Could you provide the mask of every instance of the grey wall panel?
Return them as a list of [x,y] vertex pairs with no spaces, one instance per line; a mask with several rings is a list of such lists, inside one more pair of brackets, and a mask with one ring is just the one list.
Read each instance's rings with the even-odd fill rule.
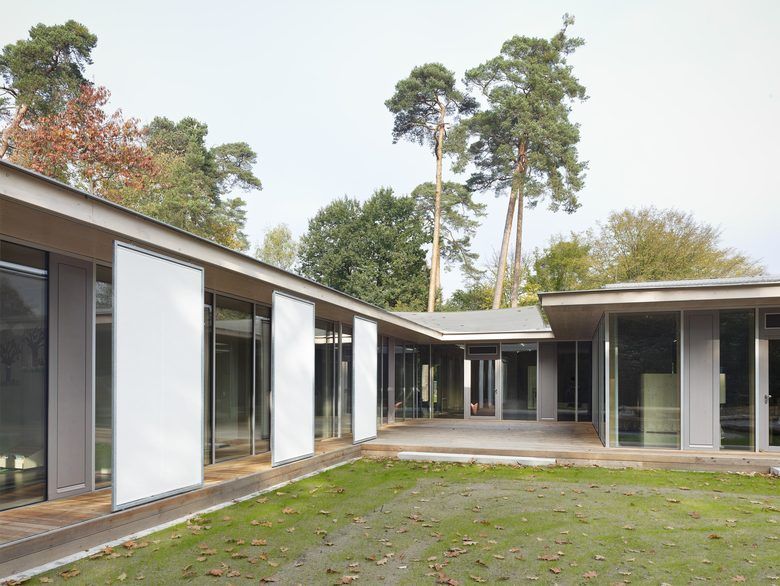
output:
[[93,329],[92,276],[93,264],[52,254],[50,260],[50,345],[49,472],[48,492],[50,499],[92,490],[94,484],[92,442],[93,418],[92,395],[92,333]]
[[716,402],[719,381],[718,376],[718,321],[716,312],[692,312],[686,314],[686,323],[684,353],[684,363],[685,377],[683,390],[685,439],[686,447],[718,449],[719,445],[719,435],[717,431],[718,409],[720,404]]
[[387,372],[388,376],[387,423],[395,423],[395,407],[396,395],[395,390],[396,386],[395,375],[395,338],[388,338]]
[[557,364],[556,343],[552,342],[540,342],[538,349],[538,359],[539,363],[538,374],[539,378],[538,383],[538,405],[537,416],[539,420],[550,420],[555,421],[557,418]]

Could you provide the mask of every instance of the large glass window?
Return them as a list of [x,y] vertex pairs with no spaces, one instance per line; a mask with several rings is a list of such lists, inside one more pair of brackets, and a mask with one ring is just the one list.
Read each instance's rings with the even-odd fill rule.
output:
[[470,415],[474,417],[492,417],[496,415],[497,376],[496,369],[496,360],[470,360]]
[[679,313],[649,313],[610,316],[610,387],[610,437],[612,446],[630,446],[676,448],[680,443],[679,320]]
[[271,389],[270,373],[271,347],[271,331],[270,308],[262,306],[256,306],[255,319],[255,453],[267,451],[270,449],[270,411]]
[[341,366],[340,370],[341,406],[341,433],[346,434],[351,433],[352,429],[352,412],[353,356],[352,333],[352,326],[341,325]]
[[503,412],[503,419],[528,420],[537,420],[537,345],[533,343],[521,343],[519,344],[505,344],[501,346]]
[[560,342],[556,343],[557,381],[557,420],[562,421],[591,421],[591,395],[592,383],[591,360],[591,341],[578,341],[576,342]]
[[556,346],[557,354],[557,420],[562,421],[576,421],[577,396],[577,363],[576,342],[558,342]]
[[213,346],[214,342],[213,335],[214,328],[213,323],[213,293],[206,292],[204,298],[204,417],[204,464],[212,464],[212,448],[213,388]]
[[780,447],[780,339],[770,339],[768,342],[768,376],[767,387],[768,395],[766,398],[767,404],[768,442],[768,446],[774,448]]
[[405,351],[405,346],[401,343],[394,344],[395,396],[395,402],[394,406],[395,412],[395,416],[397,420],[404,420],[406,415],[403,409],[403,401],[405,394],[405,361],[404,357]]
[[220,461],[250,454],[251,450],[252,378],[253,357],[252,352],[252,334],[253,308],[251,303],[217,295],[216,299],[215,314],[215,355],[214,359],[215,375],[215,446],[216,460]]
[[337,337],[333,322],[316,319],[315,324],[315,438],[327,438],[334,437],[337,431],[334,425],[336,412],[335,391],[335,370]]
[[388,360],[388,338],[380,335],[377,351],[377,375],[378,395],[377,418],[378,424],[386,423],[388,412],[388,395],[389,383]]
[[576,342],[577,350],[577,421],[591,421],[592,417],[592,411],[591,407],[592,399],[592,381],[593,377],[592,368],[592,345],[590,340],[586,341],[580,341]]
[[102,487],[110,484],[112,472],[112,426],[113,342],[113,301],[112,268],[103,266],[96,266],[95,295],[95,453],[95,487]]
[[719,339],[720,367],[719,388],[721,448],[753,450],[754,440],[754,401],[755,391],[754,384],[755,362],[755,312],[749,310],[719,311]]
[[432,347],[432,384],[431,393],[434,417],[459,418],[464,418],[464,348],[453,345],[438,345]]
[[44,500],[46,495],[46,464],[47,349],[48,283],[46,257],[44,252],[5,242],[0,242],[0,510]]

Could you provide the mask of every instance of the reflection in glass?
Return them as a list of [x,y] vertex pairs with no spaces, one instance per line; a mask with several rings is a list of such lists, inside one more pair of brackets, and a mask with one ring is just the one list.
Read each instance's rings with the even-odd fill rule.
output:
[[720,366],[719,389],[721,447],[728,449],[753,449],[754,428],[753,423],[754,414],[755,331],[754,312],[747,310],[719,311],[719,336]]
[[215,313],[215,447],[217,461],[243,456],[251,453],[252,372],[252,334],[253,304],[217,295]]
[[395,390],[395,416],[397,420],[405,420],[405,413],[403,409],[404,404],[403,399],[405,395],[405,366],[404,353],[405,345],[396,343],[394,347]]
[[353,327],[341,324],[341,357],[340,380],[341,393],[340,395],[341,411],[341,434],[349,434],[352,430],[352,397],[353,375],[352,328]]
[[258,453],[270,450],[270,409],[271,391],[270,374],[271,344],[271,330],[270,309],[263,306],[257,306],[255,318],[255,435],[255,452]]
[[678,363],[679,313],[652,313],[648,314],[617,315],[610,319],[610,372],[610,429],[611,445],[619,446],[659,447],[672,448],[679,447],[680,435],[680,387]]
[[335,372],[337,336],[333,323],[319,319],[315,320],[315,438],[327,438],[334,437],[337,431],[334,425],[336,412],[335,391]]
[[378,424],[387,423],[388,405],[389,374],[388,372],[388,339],[385,337],[380,337],[377,352],[377,370],[378,398],[378,405],[377,416]]
[[576,342],[559,342],[556,344],[557,356],[557,420],[562,421],[576,421],[577,370],[576,347]]
[[0,510],[44,500],[46,491],[47,299],[46,253],[6,242],[0,242]]
[[495,360],[470,360],[470,414],[473,416],[495,416],[496,412],[496,371]]
[[112,472],[112,429],[113,337],[113,303],[112,268],[98,265],[96,269],[95,294],[95,452],[95,487],[102,487],[110,484]]
[[577,381],[577,421],[591,421],[592,417],[591,405],[592,399],[592,380],[593,376],[592,369],[592,346],[591,341],[577,341],[577,368],[578,372]]
[[451,345],[437,345],[432,347],[432,401],[435,417],[458,418],[464,418],[464,351],[462,347]]
[[520,344],[504,344],[501,349],[502,375],[503,419],[526,420],[537,420],[537,345],[533,343],[522,343]]
[[208,465],[212,463],[212,407],[213,399],[212,395],[213,385],[213,294],[207,291],[204,296],[204,408],[204,464]]
[[780,340],[776,339],[772,339],[768,341],[768,387],[767,407],[768,413],[768,445],[772,447],[780,447]]

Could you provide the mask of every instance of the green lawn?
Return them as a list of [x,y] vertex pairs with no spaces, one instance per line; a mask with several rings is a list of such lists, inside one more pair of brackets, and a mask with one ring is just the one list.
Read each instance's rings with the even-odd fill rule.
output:
[[116,584],[121,582],[231,584],[274,582],[282,584],[418,584],[523,583],[596,584],[629,583],[680,584],[705,580],[715,583],[780,583],[780,480],[765,476],[558,467],[526,468],[422,464],[406,462],[361,460],[295,483],[283,489],[191,520],[186,524],[139,539],[33,579],[32,583],[61,583],[67,578],[68,584]]

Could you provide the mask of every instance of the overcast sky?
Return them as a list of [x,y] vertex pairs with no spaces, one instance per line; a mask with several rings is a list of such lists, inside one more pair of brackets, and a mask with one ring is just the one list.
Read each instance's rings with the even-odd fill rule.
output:
[[[526,214],[524,247],[543,246],[551,235],[591,227],[614,209],[652,204],[680,208],[723,228],[723,242],[762,260],[770,272],[780,273],[778,170],[780,162],[780,1],[575,2],[414,0],[301,2],[101,1],[26,0],[3,8],[0,45],[24,38],[33,23],[57,24],[73,17],[99,36],[88,77],[112,91],[112,105],[146,121],[159,114],[175,119],[190,115],[208,123],[210,144],[243,140],[257,150],[264,191],[248,194],[248,234],[256,242],[266,227],[285,221],[299,236],[316,210],[342,194],[364,199],[380,185],[406,194],[419,183],[434,179],[434,160],[429,150],[409,143],[392,145],[392,120],[383,103],[414,65],[439,61],[458,75],[497,54],[503,41],[516,34],[549,37],[559,29],[563,12],[575,14],[577,24],[570,30],[587,41],[571,61],[590,98],[572,112],[582,131],[581,156],[590,163],[580,210],[572,215],[536,210]],[[476,250],[487,260],[500,243],[506,201],[489,193],[479,195],[489,211],[476,240]],[[447,293],[459,284],[458,274],[443,275]]]

